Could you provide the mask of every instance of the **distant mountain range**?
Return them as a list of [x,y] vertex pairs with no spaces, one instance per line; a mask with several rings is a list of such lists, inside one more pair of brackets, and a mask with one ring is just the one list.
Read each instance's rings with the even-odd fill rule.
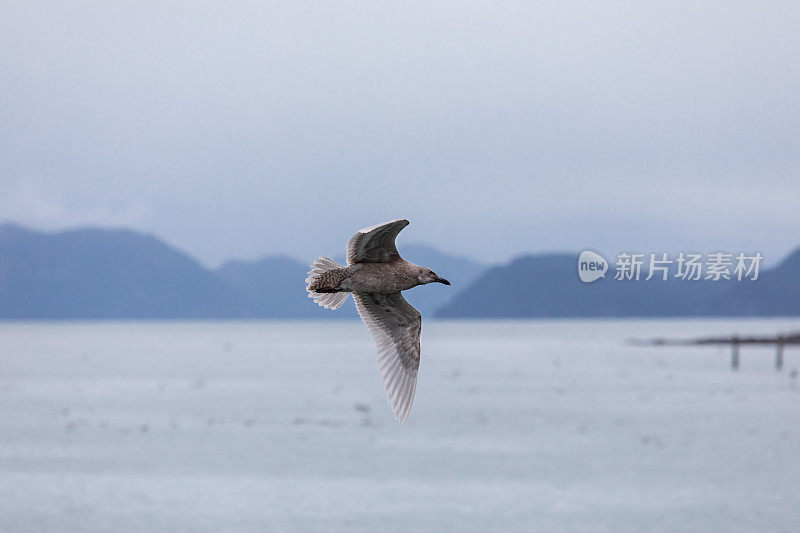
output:
[[[0,319],[19,319],[272,318],[322,318],[341,319],[358,317],[351,301],[336,312],[321,308],[308,299],[304,283],[311,257],[307,263],[283,256],[270,256],[254,261],[227,261],[215,270],[208,269],[185,253],[168,245],[154,236],[129,230],[88,228],[49,233],[36,231],[12,224],[0,225]],[[471,260],[443,253],[431,247],[419,245],[407,245],[401,251],[407,259],[432,266],[449,278],[456,287],[467,285],[485,270],[485,266]],[[407,291],[407,298],[429,317],[452,296],[451,288],[436,284],[421,290]]]
[[[0,225],[0,319],[213,319],[258,318],[282,319],[353,318],[356,314],[351,300],[336,313],[319,307],[306,297],[304,280],[308,263],[284,256],[270,256],[254,261],[229,260],[216,269],[208,269],[193,258],[151,235],[129,230],[88,228],[46,233],[11,224]],[[466,258],[450,255],[425,245],[402,245],[400,252],[409,261],[429,266],[454,283],[451,287],[435,284],[403,293],[426,317],[461,318],[722,316],[800,316],[800,249],[771,270],[763,270],[758,281],[614,281],[612,276],[586,285],[577,279],[577,255],[549,254],[519,257],[508,264],[489,267]]]
[[251,315],[253,310],[243,297],[189,256],[167,245],[153,236],[127,230],[89,229],[70,230],[57,233],[44,233],[9,224],[0,226],[0,319],[99,319],[138,318],[237,318]]
[[800,248],[788,256],[775,268],[761,271],[758,280],[689,281],[673,278],[663,281],[657,276],[650,280],[614,280],[613,266],[606,278],[590,283],[582,283],[577,276],[577,254],[549,254],[519,257],[508,264],[490,268],[438,311],[437,316],[444,318],[584,317],[756,316],[800,316]]

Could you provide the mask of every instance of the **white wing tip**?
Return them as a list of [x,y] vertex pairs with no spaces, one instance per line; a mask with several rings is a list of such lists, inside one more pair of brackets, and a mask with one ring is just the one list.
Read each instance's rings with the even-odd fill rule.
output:
[[417,370],[413,370],[405,368],[398,362],[400,368],[390,364],[381,372],[387,397],[387,401],[391,408],[395,419],[402,424],[406,424],[412,407],[415,395],[417,380]]
[[358,233],[365,234],[375,230],[380,227],[399,222],[405,222],[404,227],[411,223],[406,219],[396,219],[380,223],[367,227],[361,229]]

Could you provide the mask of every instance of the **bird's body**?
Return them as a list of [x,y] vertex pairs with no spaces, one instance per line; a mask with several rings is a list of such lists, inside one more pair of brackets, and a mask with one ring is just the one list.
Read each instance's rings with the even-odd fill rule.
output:
[[325,293],[329,291],[340,292],[367,292],[388,293],[410,289],[421,284],[419,280],[419,267],[402,259],[389,263],[359,263],[328,271],[316,285],[310,287],[309,291]]
[[338,309],[352,292],[358,312],[378,345],[379,363],[387,396],[396,417],[404,422],[408,416],[416,388],[417,371],[419,366],[421,314],[402,297],[401,291],[432,282],[449,283],[428,268],[412,264],[401,258],[395,247],[395,237],[409,222],[403,218],[359,230],[350,240],[347,247],[347,265],[341,265],[323,256],[313,262],[306,281],[309,297],[321,306],[331,309]]

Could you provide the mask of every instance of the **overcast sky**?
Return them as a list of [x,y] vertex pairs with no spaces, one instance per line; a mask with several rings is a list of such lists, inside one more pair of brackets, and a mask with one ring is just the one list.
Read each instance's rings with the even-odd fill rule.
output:
[[602,251],[761,251],[769,264],[800,243],[800,4],[796,2],[673,2],[655,8],[653,2],[523,3],[284,3],[4,2],[0,11],[0,219],[48,229],[85,225],[126,226],[153,232],[212,266],[228,256],[250,258],[281,252],[308,260],[321,254],[341,254],[347,238],[358,228],[401,216],[412,220],[401,241],[433,243],[443,250],[494,262],[525,252],[593,248]]

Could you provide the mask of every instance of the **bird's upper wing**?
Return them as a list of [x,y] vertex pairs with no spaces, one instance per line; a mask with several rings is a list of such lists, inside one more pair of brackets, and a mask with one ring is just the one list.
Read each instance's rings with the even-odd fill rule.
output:
[[405,422],[410,411],[415,392],[420,355],[421,314],[404,299],[399,291],[391,294],[371,293],[353,293],[357,310],[378,346],[379,366],[388,400],[392,407],[395,416],[400,422]]
[[362,229],[352,236],[347,245],[347,264],[362,263],[389,262],[401,258],[395,246],[395,239],[399,232],[409,224],[409,220],[398,219]]

